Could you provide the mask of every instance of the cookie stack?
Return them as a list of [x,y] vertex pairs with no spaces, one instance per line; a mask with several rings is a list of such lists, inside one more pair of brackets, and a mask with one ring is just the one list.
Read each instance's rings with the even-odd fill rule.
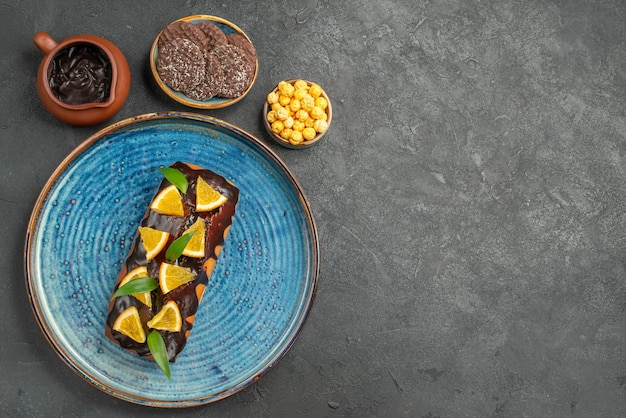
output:
[[161,33],[158,40],[158,54],[156,62],[156,69],[162,81],[173,90],[180,91],[190,98],[199,101],[204,101],[216,96],[227,98],[236,98],[244,94],[253,82],[257,63],[257,55],[254,46],[244,35],[237,33],[224,33],[220,27],[213,23],[204,21],[198,24],[185,21],[176,21],[165,28]]

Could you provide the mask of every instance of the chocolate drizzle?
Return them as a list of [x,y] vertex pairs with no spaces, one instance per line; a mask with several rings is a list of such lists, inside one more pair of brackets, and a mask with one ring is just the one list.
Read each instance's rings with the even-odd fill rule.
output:
[[[171,233],[167,246],[200,218],[205,222],[205,258],[196,258],[181,256],[173,264],[188,268],[196,275],[194,280],[163,295],[159,289],[152,291],[152,306],[148,307],[130,295],[118,297],[110,303],[106,326],[106,335],[123,348],[133,351],[142,356],[151,356],[147,343],[138,343],[132,339],[112,329],[115,320],[127,307],[136,306],[139,311],[141,320],[147,335],[149,331],[146,324],[168,301],[173,300],[177,303],[183,320],[182,329],[178,332],[159,331],[165,340],[170,362],[174,362],[184,347],[192,327],[203,291],[208,282],[213,263],[206,263],[211,259],[216,260],[218,255],[215,250],[217,246],[223,245],[225,236],[234,216],[239,194],[238,189],[219,175],[208,170],[196,168],[180,162],[176,162],[170,166],[181,171],[189,181],[188,193],[182,195],[185,215],[182,217],[163,215],[148,209],[140,224]],[[117,279],[114,291],[118,288],[119,283],[128,272],[139,266],[147,266],[149,276],[158,279],[159,265],[165,261],[164,250],[154,260],[146,261],[145,251],[137,232],[127,259]],[[210,212],[195,212],[196,183],[199,176],[229,200],[217,209]],[[171,184],[164,178],[155,194]]]
[[101,49],[89,44],[75,44],[63,49],[54,56],[49,65],[48,78],[49,85],[55,97],[66,104],[75,105],[104,102],[109,99],[112,80],[112,71],[110,59]]

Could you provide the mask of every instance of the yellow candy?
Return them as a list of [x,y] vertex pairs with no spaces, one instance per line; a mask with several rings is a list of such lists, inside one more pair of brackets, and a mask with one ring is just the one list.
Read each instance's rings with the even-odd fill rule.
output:
[[280,94],[278,100],[278,101],[281,105],[285,107],[289,106],[289,105],[291,101],[291,97],[284,94]]
[[290,128],[285,128],[280,132],[280,136],[284,139],[288,140],[291,136],[293,132],[294,131]]
[[271,129],[273,133],[278,134],[285,129],[282,121],[278,120],[275,120],[271,125]]
[[278,102],[278,98],[279,98],[278,94],[275,92],[270,92],[267,97],[267,101],[270,105]]
[[293,85],[285,81],[281,81],[278,85],[278,89],[280,93],[289,97],[291,97],[294,92],[295,89]]
[[289,138],[289,142],[294,145],[296,145],[300,144],[303,140],[303,135],[301,132],[297,131],[293,131],[290,137]]
[[322,87],[317,84],[313,83],[309,88],[309,94],[315,98],[319,97],[322,93]]
[[314,128],[310,127],[308,127],[303,130],[302,135],[305,141],[306,140],[312,140],[317,134],[317,133]]
[[286,108],[282,107],[275,111],[277,119],[282,121],[286,120],[289,116],[289,112]]
[[315,119],[322,119],[324,114],[325,114],[324,110],[316,106],[315,106],[311,109],[310,113],[311,117],[312,117]]
[[328,128],[328,123],[324,120],[316,120],[314,123],[313,127],[316,132],[319,133],[325,133]]
[[293,98],[298,100],[302,100],[307,94],[308,96],[308,87],[307,89],[303,88],[299,88],[294,91]]
[[316,106],[322,109],[326,109],[328,104],[326,99],[324,97],[320,96],[320,97],[315,98],[315,106]]
[[301,108],[301,104],[300,100],[296,99],[292,99],[289,104],[289,107],[292,112],[296,112]]
[[297,80],[294,82],[294,86],[296,90],[299,89],[308,89],[309,87],[307,82],[303,80]]
[[301,99],[301,108],[307,111],[308,113],[314,107],[315,103],[315,99],[309,94],[306,95],[306,96]]
[[306,121],[310,117],[309,113],[305,110],[303,109],[299,109],[295,114],[295,119],[302,121]]
[[302,132],[305,127],[304,121],[299,120],[295,120],[293,124],[292,129],[295,131]]
[[266,99],[271,109],[266,116],[271,127],[271,131],[292,144],[297,145],[303,142],[312,140],[319,134],[326,132],[328,128],[328,115],[325,111],[328,107],[329,103],[323,95],[323,90],[319,85],[314,83],[309,86],[305,80],[297,80],[292,83],[285,81],[279,82],[277,90],[269,93]]
[[290,116],[284,120],[283,123],[283,124],[285,128],[292,128],[294,124],[294,119]]

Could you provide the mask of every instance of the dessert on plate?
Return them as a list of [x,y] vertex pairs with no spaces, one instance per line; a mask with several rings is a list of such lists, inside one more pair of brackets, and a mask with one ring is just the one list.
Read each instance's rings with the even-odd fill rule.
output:
[[129,253],[116,281],[107,316],[105,330],[107,337],[125,349],[142,356],[154,358],[169,378],[169,363],[174,362],[185,346],[193,327],[197,310],[233,220],[239,195],[237,187],[223,177],[209,170],[182,162],[176,162],[169,167],[160,169],[164,176],[139,226]]

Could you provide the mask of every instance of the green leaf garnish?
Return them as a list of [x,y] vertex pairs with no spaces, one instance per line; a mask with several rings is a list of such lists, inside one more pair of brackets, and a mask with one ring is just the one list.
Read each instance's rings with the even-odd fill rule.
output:
[[147,344],[153,357],[155,361],[159,366],[167,377],[169,380],[171,377],[169,364],[169,360],[165,343],[163,338],[161,334],[156,330],[152,330],[149,334],[147,338]]
[[196,231],[192,231],[182,235],[178,238],[172,242],[166,251],[166,259],[170,261],[174,261],[180,257],[186,246]]
[[169,181],[179,189],[182,194],[186,193],[188,188],[188,181],[182,172],[177,169],[169,167],[162,168],[158,168],[158,169],[168,181]]
[[112,295],[111,300],[120,296],[141,293],[151,291],[155,289],[159,286],[157,281],[153,278],[147,277],[142,277],[131,280],[119,288],[118,287],[117,291]]

